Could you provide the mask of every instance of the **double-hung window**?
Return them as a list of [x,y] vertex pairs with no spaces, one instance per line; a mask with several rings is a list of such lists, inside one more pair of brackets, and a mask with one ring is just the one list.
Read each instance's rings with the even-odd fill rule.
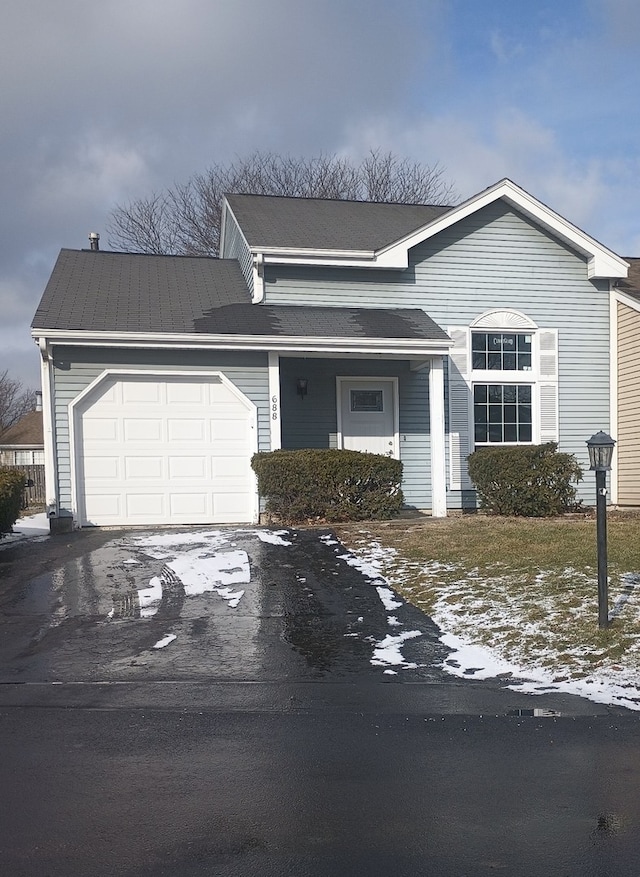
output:
[[448,326],[447,330],[454,343],[449,355],[447,387],[449,416],[450,489],[464,490],[473,488],[467,469],[467,457],[476,447],[515,444],[535,444],[558,440],[558,332],[552,328],[541,328],[524,313],[510,309],[486,311],[466,325]]
[[471,331],[471,362],[473,386],[473,407],[474,441],[476,445],[492,444],[531,443],[533,439],[533,386],[531,382],[533,337],[531,332],[507,332],[499,331]]

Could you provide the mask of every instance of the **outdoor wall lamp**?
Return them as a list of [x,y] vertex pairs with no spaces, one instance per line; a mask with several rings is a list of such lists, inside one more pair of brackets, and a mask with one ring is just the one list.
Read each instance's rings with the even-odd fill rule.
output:
[[304,378],[298,378],[296,381],[296,390],[298,395],[302,398],[306,397],[308,386],[308,379]]
[[598,617],[599,629],[607,628],[609,624],[608,599],[606,507],[606,472],[610,470],[615,442],[613,438],[603,431],[599,431],[586,442],[588,448],[590,464],[590,469],[596,473],[596,501],[597,535],[598,589]]

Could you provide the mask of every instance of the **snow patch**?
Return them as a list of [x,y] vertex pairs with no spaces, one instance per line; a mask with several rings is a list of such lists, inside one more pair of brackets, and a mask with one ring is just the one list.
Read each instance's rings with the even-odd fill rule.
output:
[[3,535],[0,539],[0,548],[19,541],[29,540],[41,542],[49,538],[50,532],[49,520],[45,512],[34,515],[18,519],[14,525],[11,533]]
[[388,635],[381,640],[374,648],[373,656],[370,663],[375,666],[383,666],[387,665],[400,666],[407,668],[417,668],[416,663],[406,662],[401,651],[404,642],[410,639],[422,636],[422,632],[413,630],[401,633],[395,636]]
[[169,568],[173,570],[181,581],[188,596],[200,595],[208,592],[225,590],[219,586],[226,586],[250,582],[250,567],[247,553],[241,549],[232,551],[221,552],[208,557],[203,557],[198,553],[185,553],[166,563]]
[[259,530],[255,533],[261,541],[267,543],[276,545],[287,546],[292,545],[292,541],[282,538],[290,533],[286,530],[273,531],[263,530]]
[[400,607],[404,604],[402,601],[398,600],[396,594],[391,589],[379,586],[377,586],[376,590],[386,610],[392,610]]
[[148,588],[138,590],[138,600],[141,608],[147,607],[154,603],[160,602],[162,598],[162,584],[159,577],[153,577],[150,581]]
[[153,645],[153,649],[160,649],[165,647],[175,640],[178,637],[174,634],[168,634]]

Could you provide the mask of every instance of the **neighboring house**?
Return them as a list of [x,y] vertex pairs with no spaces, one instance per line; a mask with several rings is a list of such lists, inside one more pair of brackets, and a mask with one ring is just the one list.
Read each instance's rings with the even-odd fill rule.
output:
[[0,434],[0,466],[21,466],[44,465],[43,415],[41,409],[28,413],[7,430]]
[[612,303],[612,323],[617,330],[613,333],[614,349],[613,361],[616,365],[612,373],[613,388],[612,397],[616,402],[612,418],[616,437],[617,477],[613,483],[613,502],[622,506],[640,506],[640,268],[640,259],[626,259],[630,266],[627,279],[616,282]]
[[[443,517],[449,509],[475,508],[476,496],[467,473],[466,456],[483,445],[555,441],[587,466],[586,439],[600,429],[611,431],[611,303],[614,284],[627,277],[628,263],[507,179],[454,208],[229,194],[224,203],[220,259],[62,250],[32,324],[42,357],[50,514],[84,524],[230,523],[257,520],[259,505],[249,461],[253,452],[280,448],[343,447],[389,454],[403,460],[405,503]],[[593,484],[583,484],[583,498],[592,503]]]

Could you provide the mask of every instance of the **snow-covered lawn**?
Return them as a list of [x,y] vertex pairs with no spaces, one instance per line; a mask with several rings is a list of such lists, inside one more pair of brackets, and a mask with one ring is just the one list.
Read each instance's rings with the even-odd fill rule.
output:
[[42,512],[37,514],[19,519],[13,527],[13,532],[9,534],[4,534],[0,540],[0,550],[7,545],[28,539],[32,539],[38,541],[43,541],[49,537],[50,530],[49,523],[46,513]]
[[387,580],[390,586],[428,614],[442,630],[442,642],[453,650],[443,667],[454,676],[475,679],[501,677],[509,688],[533,694],[557,691],[579,695],[600,702],[640,710],[640,574],[631,572],[615,577],[610,584],[610,617],[617,620],[609,632],[597,630],[597,592],[592,575],[571,568],[543,570],[524,582],[498,562],[491,574],[461,563],[425,561],[375,538],[369,530],[345,534],[350,550],[369,571]]

